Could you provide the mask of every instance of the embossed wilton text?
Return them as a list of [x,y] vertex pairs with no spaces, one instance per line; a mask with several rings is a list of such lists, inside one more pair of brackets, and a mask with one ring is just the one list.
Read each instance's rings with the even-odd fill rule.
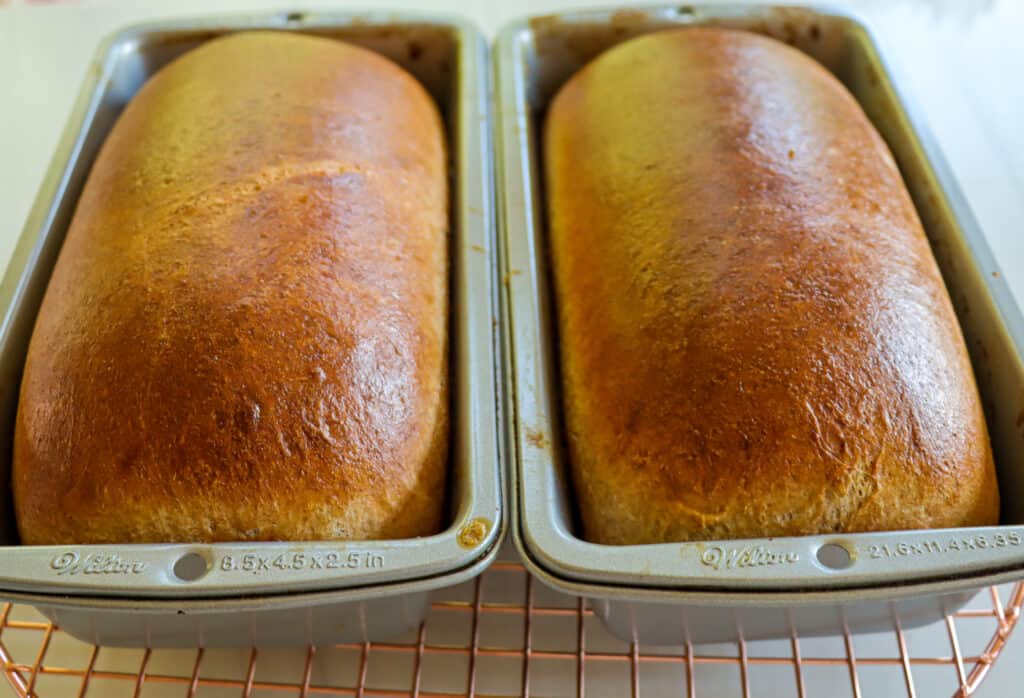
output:
[[142,573],[146,568],[146,562],[127,560],[116,554],[89,554],[83,558],[76,552],[66,552],[55,557],[51,560],[50,565],[60,575],[95,574],[118,574],[125,575]]
[[760,545],[743,548],[735,548],[725,549],[717,546],[706,549],[701,556],[701,563],[716,570],[765,566],[796,563],[799,559],[799,554],[795,552],[773,552]]

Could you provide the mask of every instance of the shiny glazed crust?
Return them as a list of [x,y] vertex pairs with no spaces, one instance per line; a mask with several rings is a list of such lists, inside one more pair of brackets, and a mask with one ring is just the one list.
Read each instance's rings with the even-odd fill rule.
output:
[[966,349],[948,296],[907,190],[888,149],[850,94],[826,69],[795,49],[753,33],[690,27],[648,35],[614,47],[575,75],[560,91],[547,113],[544,135],[552,263],[568,449],[586,538],[599,543],[622,544],[994,524],[998,519],[998,493],[985,422]]
[[412,76],[378,55],[333,40],[259,31],[214,40],[174,61],[146,83],[121,116],[92,168],[45,297],[29,348],[16,427],[13,479],[18,530],[25,544],[249,540],[380,539],[429,535],[440,528],[448,443],[447,360],[447,194],[444,133],[436,105]]

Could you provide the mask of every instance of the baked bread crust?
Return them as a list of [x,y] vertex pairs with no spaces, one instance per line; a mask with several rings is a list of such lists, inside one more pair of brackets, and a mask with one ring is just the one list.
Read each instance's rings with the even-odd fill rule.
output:
[[586,539],[599,543],[623,544],[994,524],[998,519],[998,493],[986,425],[966,350],[949,298],[908,192],[887,147],[848,91],[820,65],[794,48],[752,33],[711,28],[687,28],[646,35],[608,50],[565,83],[549,108],[544,133],[552,274],[557,310],[567,444]]
[[415,78],[375,53],[335,41],[286,33],[251,32],[210,41],[159,71],[130,102],[104,144],[87,181],[39,313],[25,367],[14,444],[13,482],[18,529],[24,544],[403,538],[436,533],[441,523],[448,444],[447,349],[447,184],[443,128],[436,105]]

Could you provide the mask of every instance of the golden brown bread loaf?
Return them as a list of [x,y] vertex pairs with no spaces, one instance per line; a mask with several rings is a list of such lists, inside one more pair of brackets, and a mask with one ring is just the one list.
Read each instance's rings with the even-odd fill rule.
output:
[[117,542],[399,538],[435,533],[440,524],[447,454],[447,188],[442,124],[435,104],[413,77],[377,54],[331,40],[260,31],[214,40],[174,61],[145,84],[113,128],[89,176],[40,311],[25,366],[15,438],[13,482],[19,534],[26,544]]
[[563,397],[569,452],[586,537],[598,543],[621,544],[991,524],[998,520],[998,493],[986,427],[966,350],[945,288],[907,191],[887,147],[849,93],[825,69],[797,50],[763,36],[721,29],[691,28],[648,35],[614,47],[579,72],[560,90],[547,115],[544,136],[553,278],[559,330]]

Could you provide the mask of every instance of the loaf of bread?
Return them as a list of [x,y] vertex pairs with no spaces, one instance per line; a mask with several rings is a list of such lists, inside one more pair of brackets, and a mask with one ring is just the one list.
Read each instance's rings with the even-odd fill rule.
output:
[[994,524],[998,518],[998,493],[985,422],[963,338],[915,209],[888,148],[849,93],[832,75],[806,55],[775,40],[735,30],[690,28],[655,33],[620,44],[599,57],[564,84],[546,115],[544,138],[550,237],[568,451],[586,539],[608,545]]
[[256,31],[213,40],[175,60],[146,83],[118,119],[90,173],[39,312],[24,371],[14,446],[13,479],[16,517],[23,544],[401,538],[435,533],[441,522],[448,444],[447,351],[447,182],[443,128],[436,105],[415,78],[375,53],[327,39]]

